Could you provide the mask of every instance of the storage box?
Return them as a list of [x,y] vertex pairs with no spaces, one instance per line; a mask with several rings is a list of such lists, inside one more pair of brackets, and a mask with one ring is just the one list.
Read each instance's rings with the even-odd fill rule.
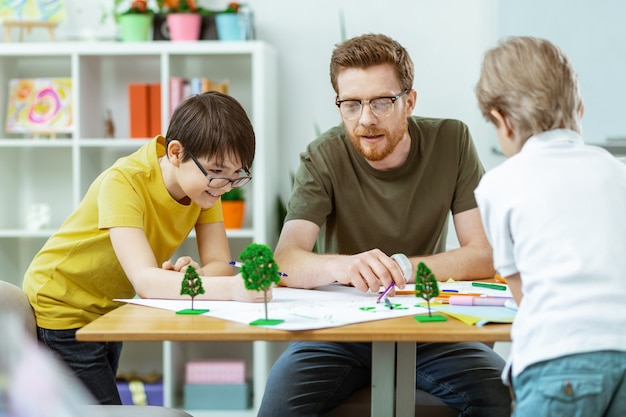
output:
[[241,360],[197,360],[186,363],[186,383],[191,384],[244,384],[246,379],[245,361]]
[[162,382],[150,383],[145,383],[138,381],[117,381],[117,386],[121,399],[123,405],[147,405],[162,406],[164,405],[163,394],[163,386]]
[[250,408],[252,401],[252,395],[250,381],[240,384],[185,384],[184,391],[184,409],[210,409],[233,410],[240,410]]

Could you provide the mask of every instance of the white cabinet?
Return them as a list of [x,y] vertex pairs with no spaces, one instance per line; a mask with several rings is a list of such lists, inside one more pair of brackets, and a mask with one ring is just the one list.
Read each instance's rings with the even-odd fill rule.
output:
[[[277,102],[277,59],[273,48],[261,41],[239,42],[200,41],[196,42],[165,42],[123,43],[109,42],[4,43],[0,49],[0,118],[3,127],[0,136],[0,188],[2,195],[0,206],[0,267],[3,279],[21,285],[23,275],[33,256],[78,204],[92,181],[118,158],[132,152],[149,139],[129,139],[129,112],[127,87],[129,83],[161,83],[162,134],[166,131],[170,110],[169,81],[171,77],[205,77],[218,81],[228,80],[230,94],[240,101],[253,122],[257,140],[257,149],[252,171],[254,179],[246,188],[246,218],[242,229],[228,231],[233,256],[237,257],[241,250],[250,242],[266,243],[273,247],[277,233]],[[5,133],[9,79],[15,78],[58,78],[71,77],[73,86],[72,133],[51,138],[34,139],[31,135]],[[218,348],[219,344],[189,345],[166,342],[162,344],[146,344],[163,360],[156,364],[148,356],[147,363],[137,363],[140,368],[160,367],[164,373],[166,406],[178,406],[182,389],[181,369],[185,360],[197,357],[219,357],[222,352],[235,352],[249,362],[250,374],[253,379],[254,409],[232,415],[255,415],[262,391],[269,362],[266,343],[258,342],[236,349]],[[26,226],[26,216],[30,208],[39,203],[50,207],[50,227],[42,230],[29,230]],[[115,138],[105,138],[105,121],[107,110],[111,111],[115,127]],[[191,235],[181,250],[196,256],[195,239]],[[125,349],[131,357],[133,349],[144,350],[147,345],[127,343]],[[123,359],[122,367],[135,365],[137,361]],[[221,412],[207,412],[207,415],[221,415]],[[196,416],[205,414],[194,411]]]

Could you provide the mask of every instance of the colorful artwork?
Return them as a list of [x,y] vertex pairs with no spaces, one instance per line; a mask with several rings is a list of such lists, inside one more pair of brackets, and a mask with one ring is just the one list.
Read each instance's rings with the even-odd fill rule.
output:
[[65,133],[71,133],[73,128],[72,107],[72,83],[70,78],[36,78],[32,79],[12,79],[9,83],[9,94],[6,123],[6,132]]
[[54,22],[59,22],[65,18],[65,0],[0,0],[0,21],[5,20],[31,21]]

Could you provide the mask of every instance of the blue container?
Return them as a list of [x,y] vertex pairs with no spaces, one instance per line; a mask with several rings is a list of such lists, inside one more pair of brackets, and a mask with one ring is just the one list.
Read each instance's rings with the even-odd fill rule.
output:
[[241,17],[241,15],[237,13],[217,13],[215,17],[218,39],[224,41],[240,41],[246,39],[246,32],[245,23]]

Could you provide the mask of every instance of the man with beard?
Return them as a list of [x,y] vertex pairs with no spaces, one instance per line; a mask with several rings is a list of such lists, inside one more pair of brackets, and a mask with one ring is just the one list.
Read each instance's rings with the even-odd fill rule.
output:
[[[396,258],[410,261],[412,272],[406,276],[412,283],[418,262],[425,262],[439,279],[475,279],[493,276],[491,249],[485,237],[473,192],[484,172],[466,125],[459,121],[411,116],[418,95],[413,88],[414,66],[405,49],[388,36],[368,34],[345,41],[333,50],[330,67],[330,76],[343,124],[329,130],[310,144],[302,155],[284,225],[275,252],[276,262],[290,274],[281,281],[283,285],[300,288],[312,288],[336,282],[374,293],[394,282],[402,290],[407,281]],[[369,385],[371,373],[371,343],[296,342],[290,345],[272,368],[258,416],[324,416],[358,389]],[[462,416],[509,416],[510,396],[499,378],[505,362],[492,350],[482,343],[419,343],[417,347],[416,387],[439,397]],[[451,211],[461,248],[445,252],[448,218]]]

